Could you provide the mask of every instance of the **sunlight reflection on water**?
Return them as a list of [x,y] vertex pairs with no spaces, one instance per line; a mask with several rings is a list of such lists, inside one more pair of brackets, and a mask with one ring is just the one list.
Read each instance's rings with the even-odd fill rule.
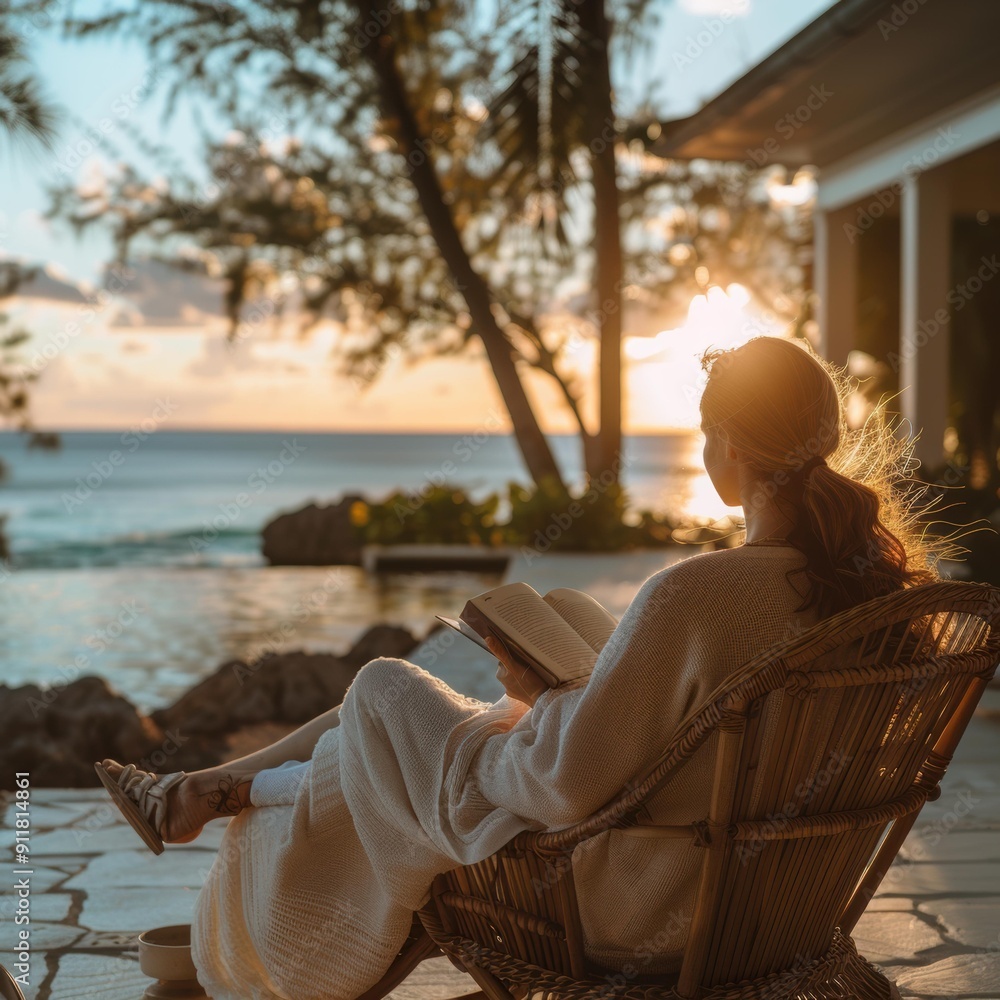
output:
[[[144,710],[162,706],[229,658],[252,657],[264,647],[341,652],[372,623],[382,621],[407,627],[419,637],[425,636],[435,613],[456,615],[470,596],[497,584],[499,577],[485,574],[401,574],[375,578],[356,567],[217,568],[194,570],[113,567],[87,570],[35,570],[12,574],[0,588],[0,616],[7,627],[0,629],[0,680],[12,685],[27,683],[52,684],[84,674],[100,674]],[[281,625],[291,624],[291,635],[281,637]]]
[[[475,574],[420,574],[371,577],[355,567],[265,567],[259,553],[259,525],[278,510],[299,507],[310,496],[329,496],[338,483],[419,483],[422,470],[433,469],[449,439],[438,436],[383,440],[375,467],[361,461],[374,450],[367,442],[332,435],[311,440],[308,455],[246,512],[246,522],[201,553],[202,565],[191,566],[191,533],[228,497],[249,468],[275,447],[274,435],[166,435],[70,515],[59,498],[78,471],[108,449],[108,434],[70,436],[63,452],[53,457],[11,452],[14,474],[2,497],[11,516],[6,527],[21,563],[0,585],[0,682],[53,684],[84,674],[101,674],[144,710],[166,704],[229,658],[253,658],[270,643],[281,649],[343,652],[367,627],[380,621],[403,625],[422,638],[436,613],[455,615],[469,597],[497,584],[499,577]],[[697,433],[633,438],[627,441],[624,475],[633,507],[717,519],[730,512],[717,498],[701,463],[702,438]],[[477,489],[501,487],[518,470],[507,441],[491,441],[462,474]],[[577,442],[556,439],[563,463],[576,454]],[[293,622],[292,634],[272,640],[284,622]]]

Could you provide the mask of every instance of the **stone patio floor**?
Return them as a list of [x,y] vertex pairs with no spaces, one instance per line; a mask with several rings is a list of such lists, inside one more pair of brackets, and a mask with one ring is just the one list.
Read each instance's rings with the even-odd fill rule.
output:
[[[31,964],[28,1000],[134,1000],[149,983],[138,969],[135,938],[138,931],[155,926],[190,922],[195,898],[221,839],[224,823],[211,824],[195,844],[171,846],[158,858],[146,851],[100,789],[38,789],[31,792],[30,922]],[[967,732],[937,801],[928,804],[854,934],[860,951],[895,978],[904,998],[1000,998],[1000,689],[991,689]],[[0,878],[0,964],[13,966],[15,884],[13,805],[8,794],[0,802],[4,817],[0,843],[4,874]],[[424,963],[392,996],[407,1000],[441,1000],[475,990],[474,982],[441,957]]]

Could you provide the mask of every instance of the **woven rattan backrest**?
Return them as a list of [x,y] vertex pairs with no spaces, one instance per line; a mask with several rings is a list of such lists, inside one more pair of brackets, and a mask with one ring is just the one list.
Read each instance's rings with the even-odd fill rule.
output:
[[913,816],[936,784],[951,755],[971,712],[1000,655],[1000,591],[975,584],[931,584],[872,602],[822,623],[737,674],[724,701],[704,869],[681,980],[681,990],[742,981],[806,963],[825,952],[881,839],[896,816]]

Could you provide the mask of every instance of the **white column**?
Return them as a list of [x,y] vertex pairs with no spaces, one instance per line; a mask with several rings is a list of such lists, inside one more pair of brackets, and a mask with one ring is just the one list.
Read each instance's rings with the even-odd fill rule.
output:
[[814,220],[814,285],[817,298],[817,315],[820,337],[819,354],[836,365],[846,365],[848,353],[855,345],[857,326],[857,246],[855,242],[857,229],[850,229],[850,223],[856,223],[856,214],[850,207],[829,211],[817,210]]
[[948,420],[950,319],[947,298],[950,286],[951,214],[947,181],[940,171],[931,170],[906,178],[901,195],[901,256],[900,347],[898,364],[901,412],[920,436],[915,453],[926,473],[944,460],[944,437]]

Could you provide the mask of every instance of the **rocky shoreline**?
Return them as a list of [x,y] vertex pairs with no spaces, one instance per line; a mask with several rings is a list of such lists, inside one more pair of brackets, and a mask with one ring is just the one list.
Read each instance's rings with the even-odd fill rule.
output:
[[260,748],[323,711],[340,703],[360,666],[378,656],[407,656],[421,641],[405,629],[384,624],[371,627],[343,654],[292,651],[267,654],[250,664],[240,660],[226,661],[172,704],[145,714],[100,677],[91,675],[45,689],[33,684],[12,688],[0,684],[0,731],[5,734],[0,751],[0,789],[11,790],[15,772],[30,772],[33,787],[90,787],[98,784],[92,763],[107,756],[161,773],[204,768]]

